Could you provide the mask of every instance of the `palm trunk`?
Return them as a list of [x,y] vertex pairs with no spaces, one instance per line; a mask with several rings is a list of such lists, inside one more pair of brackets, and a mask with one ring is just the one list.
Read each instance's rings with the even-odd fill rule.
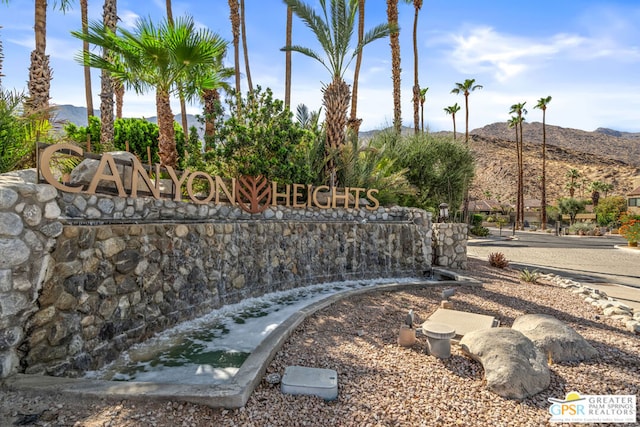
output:
[[457,134],[456,130],[456,126],[455,113],[452,114],[453,122],[453,126],[454,140],[456,140],[456,134]]
[[[291,95],[291,56],[292,52],[288,49],[285,53],[285,107],[290,109]],[[287,6],[286,31],[286,46],[291,46],[292,40],[292,19],[293,13],[291,8]]]
[[230,13],[230,17],[232,29],[234,52],[235,85],[236,94],[237,98],[241,96],[240,63],[239,65],[239,7],[238,0],[229,0]]
[[[362,60],[362,48],[356,56],[356,60],[351,99],[351,108],[350,117],[348,123],[349,128],[353,131],[356,136],[358,135],[360,125],[362,120],[357,118],[358,85],[359,74]],[[359,0],[358,11],[358,44],[361,44],[364,34],[364,14],[365,0]]]
[[176,167],[178,157],[176,147],[174,125],[173,127],[174,117],[171,109],[169,92],[158,89],[156,93],[156,99],[159,133],[158,140],[160,161],[162,165]]
[[[206,139],[210,139],[214,137],[215,133],[215,124],[216,116],[218,109],[219,97],[220,99],[219,92],[215,89],[208,89],[203,91],[203,95],[205,120],[205,135]],[[214,148],[207,145],[207,150]]]
[[29,97],[26,104],[30,114],[36,113],[45,119],[49,120],[49,110],[48,112],[50,93],[51,71],[49,64],[49,57],[46,53],[46,24],[47,0],[35,0],[35,23],[34,27],[35,37],[35,49],[31,52],[28,87],[29,93]]
[[333,81],[323,90],[323,103],[326,113],[325,126],[326,124],[326,141],[325,150],[328,160],[326,168],[326,173],[330,186],[338,186],[337,179],[335,161],[335,157],[342,148],[345,140],[345,129],[347,122],[347,112],[349,107],[350,93],[350,87],[339,77],[334,77]]
[[123,99],[125,91],[124,85],[120,82],[115,82],[115,92],[114,90],[115,97],[115,101],[116,111],[115,115],[116,119],[121,119],[123,110]]
[[[393,93],[394,115],[393,124],[395,131],[399,134],[402,130],[401,107],[401,62],[400,53],[399,32],[395,32],[390,35],[390,42],[392,58],[392,73]],[[398,22],[398,0],[387,0],[387,12],[388,22],[390,25],[397,26]]]
[[543,108],[543,134],[542,157],[542,174],[541,209],[541,229],[544,230],[546,229],[547,216],[546,211],[546,147],[546,124],[545,119],[546,113],[546,109]]
[[[104,151],[109,151],[113,150],[114,131],[114,84],[109,72],[102,70],[101,77],[101,94],[100,92],[101,104],[100,108],[101,114],[101,142]],[[117,9],[116,0],[105,0],[103,8],[103,22],[106,27],[114,31],[116,30],[117,22]],[[109,51],[103,49],[103,55],[108,61],[110,57]]]
[[466,125],[465,132],[465,143],[469,144],[468,143],[469,137],[468,139],[469,133],[469,117],[468,98],[469,94],[470,93],[466,92],[464,93],[465,99],[465,121]]
[[518,130],[518,125],[516,122],[515,129],[516,153],[517,158],[516,165],[516,190],[517,198],[516,202],[515,221],[515,228],[520,230],[520,216],[519,216],[521,200],[520,185],[520,173],[519,175],[520,162],[519,135]]
[[[88,65],[84,65],[85,94],[87,111],[87,123],[89,124],[90,119],[94,114],[94,110],[92,97],[91,76],[91,67]],[[80,0],[81,13],[82,31],[85,36],[88,32],[88,0]],[[89,45],[88,41],[83,41],[83,54],[87,55],[89,51]]]
[[418,134],[419,121],[420,117],[419,113],[420,91],[419,81],[418,74],[418,55],[417,36],[418,14],[420,9],[421,3],[420,1],[414,0],[414,7],[415,11],[414,15],[413,36],[414,64],[414,78],[413,95],[414,117],[414,133]]
[[249,92],[253,92],[253,88],[250,69],[248,52],[247,43],[246,33],[245,18],[245,4],[244,0],[240,0],[240,15],[241,33],[244,56],[246,74]]
[[524,143],[523,136],[523,125],[520,121],[520,152],[519,175],[519,182],[521,197],[521,205],[520,209],[521,209],[520,213],[522,229],[524,229],[524,183],[523,168],[524,170],[523,163],[523,147]]

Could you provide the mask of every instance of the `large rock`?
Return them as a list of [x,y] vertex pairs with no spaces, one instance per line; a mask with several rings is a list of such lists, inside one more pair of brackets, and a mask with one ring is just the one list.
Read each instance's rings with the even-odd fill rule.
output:
[[550,372],[547,365],[546,355],[534,345],[532,341],[520,332],[512,329],[504,328],[491,328],[473,331],[466,334],[460,341],[460,345],[465,353],[482,364],[484,369],[487,388],[493,392],[505,398],[514,399],[523,399],[534,395],[547,388],[550,383]]
[[563,322],[552,316],[544,314],[528,314],[516,318],[511,328],[521,332],[526,336],[539,348],[548,356],[548,359],[554,362],[579,361],[589,359],[597,355],[597,351],[581,336],[574,330]]

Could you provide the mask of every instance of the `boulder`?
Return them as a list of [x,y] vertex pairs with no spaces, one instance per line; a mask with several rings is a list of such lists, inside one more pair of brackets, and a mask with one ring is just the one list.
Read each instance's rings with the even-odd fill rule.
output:
[[486,385],[489,390],[505,398],[512,399],[523,399],[534,395],[546,389],[550,383],[550,372],[547,364],[546,355],[534,345],[532,341],[519,331],[507,328],[492,328],[476,330],[465,334],[460,343],[462,350],[470,357],[480,362],[484,369]]
[[580,335],[570,327],[553,316],[544,314],[528,314],[516,318],[511,328],[520,331],[526,336],[539,348],[546,354],[549,360],[555,362],[580,361],[589,359],[597,355],[597,351]]

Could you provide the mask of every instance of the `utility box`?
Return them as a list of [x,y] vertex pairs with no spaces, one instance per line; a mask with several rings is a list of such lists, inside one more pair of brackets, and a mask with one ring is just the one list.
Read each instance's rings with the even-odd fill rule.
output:
[[322,398],[326,400],[332,400],[336,399],[338,394],[337,371],[330,369],[312,368],[299,366],[287,366],[281,381],[281,390],[283,393],[290,394],[314,395]]

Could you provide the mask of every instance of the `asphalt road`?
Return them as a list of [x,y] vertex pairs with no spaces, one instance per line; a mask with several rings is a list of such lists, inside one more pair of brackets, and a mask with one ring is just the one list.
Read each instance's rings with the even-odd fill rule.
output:
[[[621,291],[625,299],[640,302],[640,250],[625,249],[626,240],[618,236],[587,237],[575,236],[560,236],[539,232],[517,232],[512,237],[512,230],[503,229],[501,238],[498,230],[494,229],[491,236],[487,238],[469,240],[467,250],[469,256],[485,259],[493,252],[502,252],[512,265],[525,267],[529,266],[543,272],[551,272],[572,277],[581,282],[589,283],[606,291]],[[620,287],[613,289],[613,285],[623,285],[634,288],[631,293]]]

